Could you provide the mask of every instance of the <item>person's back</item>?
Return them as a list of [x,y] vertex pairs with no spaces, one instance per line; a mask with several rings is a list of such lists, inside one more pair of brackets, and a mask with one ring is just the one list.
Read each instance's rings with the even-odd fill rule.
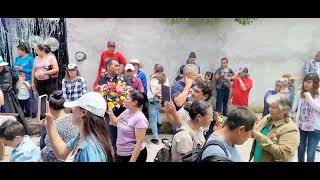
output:
[[40,149],[33,142],[31,138],[27,135],[25,135],[25,131],[23,125],[17,121],[13,118],[7,118],[9,119],[5,121],[1,124],[0,129],[0,138],[1,140],[4,144],[6,146],[12,147],[13,149],[11,153],[10,160],[12,162],[39,162],[40,160]]
[[182,156],[186,154],[190,151],[194,149],[199,145],[201,146],[205,144],[205,139],[203,134],[203,130],[201,128],[197,131],[193,130],[188,123],[187,123],[182,126],[174,136],[173,140],[172,141],[172,150],[171,148],[172,160],[174,162],[181,162],[181,160]]
[[226,157],[234,162],[241,162],[242,160],[241,156],[239,152],[234,144],[231,144],[226,141],[223,136],[220,136],[213,133],[213,134],[210,135],[207,141],[207,142],[215,140],[216,141],[218,141],[222,143],[226,149],[228,154],[226,154],[220,146],[212,145],[207,147],[204,151],[201,158],[203,160],[208,157],[214,155],[223,156],[221,157]]

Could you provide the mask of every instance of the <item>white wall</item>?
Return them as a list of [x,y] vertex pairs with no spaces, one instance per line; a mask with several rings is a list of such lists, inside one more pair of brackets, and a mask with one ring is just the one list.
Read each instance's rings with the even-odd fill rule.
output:
[[[90,18],[72,19],[67,19],[68,43],[68,47],[70,62],[75,62],[79,65],[82,74],[88,82],[89,86],[91,87],[96,76],[101,53],[106,47],[107,40],[114,40],[117,44],[117,50],[121,52],[127,59],[138,58],[144,62],[145,66],[145,73],[150,74],[153,64],[158,63],[164,65],[165,69],[171,80],[173,79],[176,71],[186,60],[191,51],[195,51],[197,55],[197,59],[201,67],[202,74],[208,70],[213,71],[217,69],[220,63],[219,59],[223,57],[228,57],[230,67],[236,69],[243,65],[248,66],[250,74],[254,82],[250,97],[250,106],[263,106],[263,97],[267,89],[273,88],[275,80],[280,77],[283,73],[295,73],[298,77],[303,77],[303,67],[306,61],[312,58],[320,48],[320,19],[266,19],[260,18],[251,26],[243,26],[233,21],[233,19],[222,19],[214,24],[210,25],[196,20],[183,24],[169,25],[165,19],[143,18],[139,19],[127,18],[119,19],[107,18],[94,19]],[[87,53],[88,59],[82,62],[76,62],[74,55],[78,50]],[[300,87],[300,80],[295,84]]]

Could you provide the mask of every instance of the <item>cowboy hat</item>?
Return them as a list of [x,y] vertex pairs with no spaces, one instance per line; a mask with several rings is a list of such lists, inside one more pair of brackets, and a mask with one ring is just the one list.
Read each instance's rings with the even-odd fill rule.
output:
[[7,66],[9,64],[3,60],[2,56],[0,56],[0,66]]
[[130,62],[130,64],[137,64],[141,67],[139,68],[143,68],[143,64],[141,63],[139,59],[132,59]]

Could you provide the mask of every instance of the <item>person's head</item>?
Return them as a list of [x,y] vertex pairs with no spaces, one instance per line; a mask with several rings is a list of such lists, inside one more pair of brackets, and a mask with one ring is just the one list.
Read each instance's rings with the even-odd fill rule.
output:
[[139,59],[133,59],[130,61],[130,65],[131,64],[135,67],[135,71],[136,71],[140,70],[143,66],[143,65]]
[[108,51],[111,53],[114,53],[115,51],[116,45],[114,41],[109,41],[107,44]]
[[282,81],[278,80],[277,79],[275,86],[275,90],[278,94],[279,93],[283,85]]
[[248,69],[247,67],[243,67],[245,68],[240,68],[239,71],[238,76],[241,78],[245,78],[249,76]]
[[213,93],[213,86],[207,81],[199,80],[201,81],[196,81],[194,88],[193,86],[192,96],[193,100],[199,100],[206,101],[210,101],[211,98]]
[[197,122],[200,126],[201,127],[208,127],[213,119],[213,111],[212,107],[209,102],[203,101],[195,101],[191,103],[188,103],[184,106],[185,110],[189,112],[190,117],[193,122]]
[[66,75],[69,80],[78,77],[76,76],[80,76],[80,75],[77,65],[75,64],[70,63],[69,65],[68,63]]
[[213,77],[213,73],[208,71],[208,72],[205,73],[205,75],[204,79],[207,81],[212,81]]
[[184,71],[184,77],[187,77],[194,80],[197,78],[198,73],[198,69],[197,65],[193,64],[187,64],[186,66],[185,64]]
[[126,101],[125,105],[127,109],[132,110],[138,108],[142,108],[145,103],[146,100],[145,99],[143,95],[144,94],[136,90],[133,90],[129,92],[127,97],[127,101]]
[[225,58],[221,58],[220,63],[221,61],[221,68],[227,68],[228,66],[228,58],[224,57]]
[[154,73],[159,73],[164,72],[164,70],[163,66],[159,64],[155,64],[154,67]]
[[37,45],[36,54],[41,57],[51,52],[51,50],[49,46],[47,45],[41,44],[39,44]]
[[24,56],[29,53],[29,51],[27,47],[24,43],[20,43],[17,47],[17,51],[19,56]]
[[301,97],[304,97],[304,92],[310,92],[313,98],[314,97],[319,95],[318,88],[319,90],[319,77],[317,73],[310,73],[306,75],[305,74],[305,78],[304,76],[301,92]]
[[162,85],[166,83],[167,78],[165,74],[162,72],[161,72],[157,74],[157,78],[160,85],[161,84]]
[[49,96],[49,100],[48,98],[49,104],[49,108],[50,106],[51,111],[59,111],[64,109],[64,105],[65,101],[63,97],[63,91],[61,90],[57,90],[55,91],[51,94]]
[[254,125],[257,120],[257,118],[253,112],[244,107],[237,107],[229,112],[228,117],[223,128],[224,129],[226,128],[230,133],[230,139],[232,142],[232,144],[241,145],[251,137],[251,133],[253,129]]
[[282,84],[282,86],[280,90],[280,93],[286,94],[289,93],[288,86],[288,79],[286,78],[280,78],[280,80]]
[[20,73],[18,75],[19,81],[25,81],[26,77],[26,74],[22,72],[18,72]]
[[317,52],[314,59],[317,61],[320,61],[320,51],[318,52]]
[[118,61],[114,59],[111,59],[107,61],[106,68],[108,74],[113,75],[118,75],[120,70],[120,66]]
[[104,117],[106,111],[107,105],[105,100],[102,95],[96,92],[88,92],[82,96],[78,100],[71,102],[65,102],[64,107],[68,108],[72,108],[72,118],[73,124],[77,126],[81,135],[82,132],[84,137],[89,136],[94,138],[99,144],[103,149],[109,161],[113,159],[113,153],[111,141],[110,136],[110,131],[105,122]]
[[22,140],[23,136],[25,135],[25,131],[23,125],[20,123],[13,117],[8,116],[8,119],[3,122],[0,127],[0,139],[1,139],[5,146],[13,147],[13,148],[19,145]]
[[2,56],[0,56],[0,72],[2,72],[4,68],[4,67],[8,65],[8,63],[3,60]]
[[196,56],[195,52],[191,52],[189,55],[189,57],[186,64],[196,64]]
[[125,67],[125,76],[130,77],[134,77],[134,75],[135,67],[131,64],[127,64]]
[[269,96],[267,100],[267,101],[269,105],[269,112],[270,116],[274,121],[279,120],[290,117],[289,116],[289,114],[292,106],[290,100],[288,96],[283,94],[274,94],[276,95]]
[[281,78],[286,78],[288,81],[288,86],[294,86],[295,78],[293,74],[285,74],[281,76],[283,77]]

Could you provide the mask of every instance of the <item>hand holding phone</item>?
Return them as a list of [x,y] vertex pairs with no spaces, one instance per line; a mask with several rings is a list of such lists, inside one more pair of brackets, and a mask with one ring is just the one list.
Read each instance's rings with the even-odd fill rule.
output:
[[171,102],[171,92],[170,87],[163,85],[161,87],[162,100],[165,102]]
[[47,95],[41,95],[43,96],[39,96],[38,101],[38,119],[41,121],[46,118],[47,108]]

